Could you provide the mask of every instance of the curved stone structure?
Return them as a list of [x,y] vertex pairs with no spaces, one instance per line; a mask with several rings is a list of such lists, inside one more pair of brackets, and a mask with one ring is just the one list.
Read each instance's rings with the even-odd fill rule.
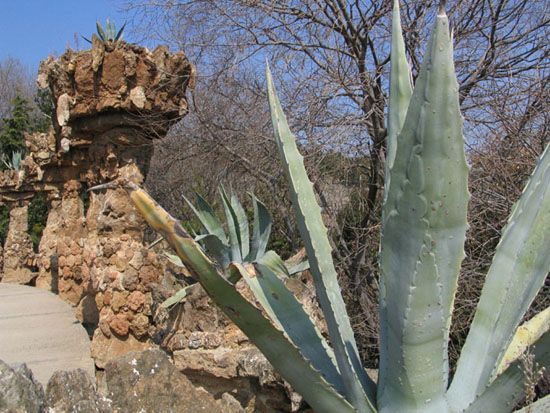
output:
[[[152,50],[123,42],[101,42],[95,39],[91,50],[77,52],[69,50],[57,59],[50,57],[40,64],[38,86],[49,89],[54,102],[53,127],[49,133],[33,134],[26,137],[27,154],[20,170],[0,172],[0,204],[8,205],[11,211],[11,220],[3,255],[4,271],[0,273],[3,282],[29,284],[58,293],[61,298],[75,307],[74,311],[79,321],[91,329],[96,328],[92,348],[97,365],[102,368],[110,358],[127,351],[147,348],[152,345],[154,307],[173,292],[162,288],[166,264],[163,258],[144,246],[144,221],[133,208],[124,191],[108,190],[98,193],[86,193],[87,188],[123,176],[139,184],[144,182],[153,148],[152,140],[164,137],[170,127],[187,113],[186,89],[194,82],[194,68],[182,52],[170,53],[165,46]],[[30,201],[40,192],[48,199],[48,218],[37,252],[27,234],[27,209]]]

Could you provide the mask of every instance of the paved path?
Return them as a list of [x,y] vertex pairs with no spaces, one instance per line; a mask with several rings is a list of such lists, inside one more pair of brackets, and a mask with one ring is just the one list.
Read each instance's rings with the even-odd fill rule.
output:
[[12,284],[0,283],[0,359],[9,364],[24,362],[33,371],[35,378],[45,386],[51,375],[58,370],[70,370],[78,368],[82,368],[95,378],[94,363],[90,356],[90,340],[85,330],[75,318],[74,309],[54,294],[37,288]]

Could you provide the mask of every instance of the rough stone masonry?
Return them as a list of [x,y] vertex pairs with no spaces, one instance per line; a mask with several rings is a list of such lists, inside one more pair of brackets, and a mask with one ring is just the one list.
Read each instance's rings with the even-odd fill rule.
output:
[[[98,367],[103,367],[108,360],[118,353],[151,346],[153,290],[160,282],[165,271],[163,260],[143,244],[144,222],[131,206],[124,191],[111,190],[87,194],[87,188],[124,175],[139,185],[144,181],[152,151],[152,140],[164,137],[170,127],[187,113],[186,89],[194,80],[194,68],[183,53],[170,54],[165,46],[152,50],[122,42],[104,43],[95,39],[91,50],[79,52],[69,50],[58,59],[50,57],[41,63],[38,78],[39,87],[49,89],[54,101],[53,127],[49,132],[26,135],[27,154],[19,171],[6,171],[0,174],[0,202],[10,209],[9,228],[2,254],[2,282],[30,284],[57,292],[61,298],[75,306],[78,319],[92,330],[96,327],[93,339],[94,358]],[[33,246],[27,231],[29,202],[40,193],[47,201],[49,214],[37,252]]]
[[[187,273],[171,264],[164,256],[161,248],[153,251],[144,244],[145,223],[132,206],[124,190],[109,190],[87,193],[86,188],[123,176],[140,185],[145,180],[152,151],[152,140],[164,137],[170,127],[188,112],[186,90],[194,84],[194,68],[183,53],[170,54],[165,46],[151,50],[124,42],[103,43],[94,38],[92,50],[77,52],[70,50],[57,59],[50,57],[40,64],[38,86],[49,89],[54,101],[53,127],[49,132],[26,135],[27,153],[20,170],[0,172],[0,203],[10,209],[9,228],[5,244],[0,251],[0,281],[32,285],[58,293],[61,298],[74,306],[77,317],[92,334],[92,355],[98,369],[104,369],[110,361],[123,354],[159,346],[172,353],[175,364],[194,383],[205,388],[216,397],[230,392],[247,411],[296,411],[302,401],[274,372],[272,367],[246,336],[215,307],[198,284],[191,289],[184,305],[169,313],[160,309],[159,304],[179,289]],[[38,248],[35,252],[28,233],[28,205],[37,194],[46,198],[49,216]],[[311,286],[291,279],[300,299],[311,313],[319,314]]]

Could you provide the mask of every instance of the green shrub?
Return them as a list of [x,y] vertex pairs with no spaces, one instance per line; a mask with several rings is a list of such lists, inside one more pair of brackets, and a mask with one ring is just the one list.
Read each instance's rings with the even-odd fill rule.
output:
[[9,207],[6,205],[0,205],[0,246],[4,246],[6,239],[9,227],[9,219],[10,221],[9,212]]
[[32,241],[35,252],[38,251],[38,247],[42,236],[43,231],[46,225],[48,214],[48,206],[45,195],[41,193],[35,195],[28,207],[28,233]]

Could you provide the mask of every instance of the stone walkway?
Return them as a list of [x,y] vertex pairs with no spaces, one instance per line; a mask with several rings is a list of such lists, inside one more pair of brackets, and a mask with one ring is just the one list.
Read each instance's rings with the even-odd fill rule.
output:
[[81,368],[87,371],[91,376],[95,378],[95,370],[93,361],[90,356],[90,340],[85,330],[75,318],[73,308],[52,293],[37,288],[12,284],[0,283],[0,359],[9,364],[24,362],[33,371],[35,378],[45,386],[51,375],[58,370],[69,370]]

